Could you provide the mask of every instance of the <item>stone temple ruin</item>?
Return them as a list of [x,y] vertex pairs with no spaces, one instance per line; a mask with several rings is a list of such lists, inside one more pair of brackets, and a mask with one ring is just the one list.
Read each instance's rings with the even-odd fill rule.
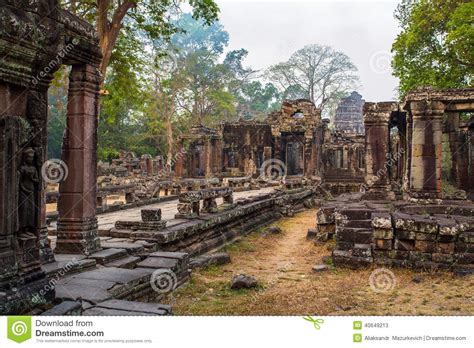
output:
[[[270,114],[265,121],[240,121],[225,123],[214,129],[198,125],[179,140],[180,148],[172,166],[167,166],[164,158],[125,152],[111,163],[97,163],[97,129],[100,53],[97,36],[92,27],[59,7],[57,1],[6,1],[0,12],[1,21],[12,25],[0,27],[0,51],[5,58],[0,61],[0,256],[0,314],[25,313],[48,315],[165,315],[171,313],[171,307],[158,304],[164,295],[191,279],[191,269],[212,259],[216,250],[254,229],[319,204],[313,237],[320,241],[336,238],[333,260],[337,266],[359,267],[380,264],[417,268],[449,269],[462,274],[470,273],[474,268],[474,166],[473,119],[465,116],[473,111],[474,89],[446,90],[420,89],[409,93],[403,102],[367,103],[356,93],[343,100],[336,113],[334,130],[311,101],[305,100],[284,100],[280,110]],[[62,177],[53,183],[48,178],[50,162],[46,159],[48,90],[53,74],[61,65],[71,65],[66,126],[61,162],[52,168]],[[452,159],[446,169],[442,158]],[[360,107],[363,111],[363,128],[360,123]]]

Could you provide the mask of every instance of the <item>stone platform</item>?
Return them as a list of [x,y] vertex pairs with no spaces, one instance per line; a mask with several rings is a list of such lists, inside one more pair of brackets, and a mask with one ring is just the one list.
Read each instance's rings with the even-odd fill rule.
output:
[[357,201],[358,195],[346,195],[322,206],[317,213],[317,225],[316,238],[322,241],[335,236],[336,247],[332,254],[335,265],[354,267],[353,268],[368,266],[373,264],[414,268],[429,270],[443,269],[450,270],[460,274],[474,273],[474,204],[470,201],[455,200],[451,201],[445,200],[422,204],[416,204],[405,201]]

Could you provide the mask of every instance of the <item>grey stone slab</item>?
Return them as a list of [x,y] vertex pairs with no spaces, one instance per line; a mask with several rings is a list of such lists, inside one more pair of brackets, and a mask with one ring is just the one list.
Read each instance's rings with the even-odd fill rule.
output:
[[73,301],[64,301],[59,304],[48,310],[40,314],[43,316],[49,316],[70,315],[80,315],[82,311],[82,306],[81,302]]
[[89,256],[88,258],[93,259],[95,259],[98,264],[104,264],[117,259],[123,257],[127,256],[127,251],[124,249],[120,249],[110,248],[108,249],[104,249],[100,251]]
[[84,279],[97,280],[108,281],[117,283],[121,284],[125,284],[129,282],[140,281],[148,281],[151,274],[153,272],[145,269],[135,269],[131,270],[111,267],[105,267],[97,270],[89,271],[72,276],[78,279]]
[[132,312],[149,313],[147,314],[160,315],[171,314],[172,311],[171,306],[153,303],[146,303],[134,301],[111,299],[97,304],[97,307],[102,308]]
[[170,269],[174,269],[176,268],[178,264],[178,260],[176,259],[161,258],[155,257],[149,257],[137,264],[138,267],[150,268],[155,269],[165,268]]
[[128,256],[128,257],[121,259],[116,260],[106,264],[106,267],[113,267],[129,269],[133,269],[141,259],[140,257],[136,256]]
[[134,243],[128,242],[111,242],[107,241],[100,244],[105,249],[124,249],[129,254],[136,254],[144,251],[144,247],[142,245]]
[[120,310],[112,309],[98,307],[95,307],[88,309],[83,312],[83,316],[153,316],[154,314],[149,313],[137,312],[133,312]]
[[159,251],[152,253],[148,256],[151,257],[170,258],[175,259],[179,259],[188,257],[189,255],[188,253],[178,252],[172,252]]

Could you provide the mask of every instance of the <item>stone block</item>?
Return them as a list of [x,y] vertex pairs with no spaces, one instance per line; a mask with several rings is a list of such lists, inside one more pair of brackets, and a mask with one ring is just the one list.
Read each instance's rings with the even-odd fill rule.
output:
[[371,215],[372,220],[371,221],[372,226],[374,229],[392,229],[392,219],[390,213],[386,212],[373,212]]
[[386,229],[374,228],[373,231],[373,235],[374,239],[393,239],[394,235],[393,229]]
[[431,253],[435,252],[437,248],[435,247],[437,246],[435,242],[426,241],[416,240],[415,243],[415,250],[418,251],[422,252]]
[[454,263],[454,256],[453,254],[439,253],[432,253],[432,260],[433,262],[450,264]]
[[162,212],[160,208],[156,208],[154,209],[142,209],[141,212],[141,216],[142,220],[147,222],[156,221],[161,221],[162,217]]
[[415,239],[418,240],[431,241],[435,241],[437,240],[437,236],[436,234],[432,234],[426,233],[416,232],[415,235]]
[[392,240],[388,239],[375,239],[375,248],[381,250],[388,250],[392,249]]
[[458,264],[474,264],[474,253],[459,253],[461,254],[456,254],[456,256],[455,257]]
[[342,228],[337,227],[336,230],[336,237],[337,241],[342,241],[358,243],[364,244],[368,244],[372,243],[373,235],[372,231],[366,229],[346,228],[342,227]]
[[415,249],[415,242],[414,240],[396,239],[394,241],[394,249],[404,251],[411,251]]
[[446,243],[438,242],[436,246],[436,252],[439,253],[449,254],[453,254],[455,249],[455,244],[454,242]]
[[400,230],[396,230],[395,233],[395,237],[398,239],[411,240],[415,240],[416,238],[416,232],[414,231]]
[[410,251],[409,254],[409,260],[416,262],[421,261],[431,261],[432,257],[432,254],[428,253],[425,253],[417,251]]
[[88,256],[89,259],[93,259],[95,260],[97,264],[103,265],[120,258],[128,256],[127,255],[127,251],[124,249],[119,249],[112,248],[108,249],[105,249]]
[[334,213],[336,208],[333,206],[330,207],[324,206],[320,208],[319,208],[317,212],[317,223],[320,224],[334,224],[335,220],[334,217]]
[[474,243],[474,232],[462,232],[464,233],[460,233],[458,239],[460,242],[469,243]]
[[455,252],[458,253],[474,253],[474,243],[468,243],[460,242],[456,242],[455,245]]

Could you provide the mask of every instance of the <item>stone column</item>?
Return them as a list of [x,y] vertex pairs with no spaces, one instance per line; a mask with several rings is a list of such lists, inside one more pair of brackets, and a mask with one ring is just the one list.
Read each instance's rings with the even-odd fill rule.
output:
[[68,169],[68,176],[60,185],[60,194],[58,204],[58,227],[56,253],[79,254],[88,255],[100,250],[100,242],[97,232],[96,203],[97,185],[96,179],[97,157],[97,132],[99,81],[99,73],[94,65],[73,65],[70,73],[67,116],[67,126],[63,141],[62,158]]
[[204,152],[203,156],[204,164],[203,162],[204,178],[208,178],[212,177],[212,157],[213,149],[211,144],[211,140],[210,138],[206,138],[203,146],[203,150]]
[[179,151],[176,157],[175,168],[175,175],[178,179],[183,177],[184,165],[184,161],[187,155],[184,149],[184,144],[182,138],[179,142]]
[[469,159],[470,153],[474,155],[474,147],[470,146],[469,136],[469,132],[466,124],[464,122],[458,133],[458,144],[462,144],[461,145],[458,150],[459,151],[458,158],[458,166],[457,177],[458,181],[457,183],[457,187],[466,191],[469,191],[469,180],[474,174],[474,170],[470,176],[469,169],[469,165],[473,161]]
[[[47,89],[41,89],[37,90],[30,90],[28,94],[27,111],[34,129],[38,130],[32,139],[32,143],[36,158],[36,167],[41,168],[43,164],[47,159],[47,126],[48,112]],[[47,182],[44,180],[49,180],[52,178],[42,178],[38,184],[38,193],[35,204],[38,208],[37,223],[37,234],[39,237],[39,255],[42,263],[49,263],[55,261],[48,237],[48,232],[46,222],[46,203],[45,199]]]
[[409,107],[413,118],[411,163],[410,194],[413,197],[428,198],[439,198],[441,195],[441,177],[442,155],[442,123],[444,111],[444,103],[435,101],[419,101],[410,103]]
[[448,134],[450,151],[451,157],[451,167],[450,176],[452,181],[456,186],[456,187],[460,188],[459,171],[459,161],[462,149],[459,146],[458,140],[459,136],[459,112],[446,112],[446,116],[445,129]]
[[387,160],[390,156],[389,127],[391,113],[394,107],[394,103],[387,102],[385,103],[364,103],[364,110],[365,137],[366,155],[366,192],[367,198],[387,198],[387,194],[390,190],[390,172],[391,168],[387,165]]
[[469,127],[468,133],[469,157],[469,166],[468,170],[469,184],[469,197],[470,199],[474,199],[474,123],[471,123]]

